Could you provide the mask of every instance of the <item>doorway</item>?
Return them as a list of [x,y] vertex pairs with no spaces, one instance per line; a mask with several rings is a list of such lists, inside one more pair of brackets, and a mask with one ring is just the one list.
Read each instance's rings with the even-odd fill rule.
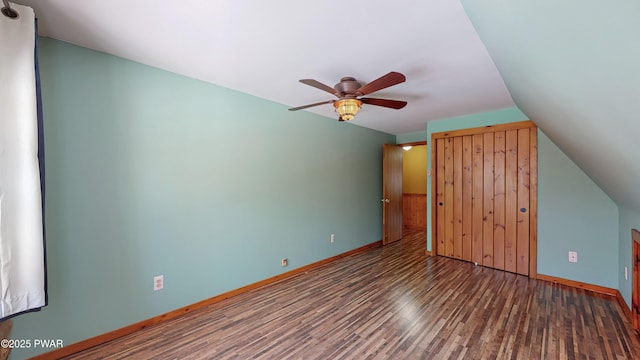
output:
[[[426,229],[427,217],[426,206],[427,152],[426,141],[403,143],[396,145],[383,145],[383,194],[382,198],[383,212],[383,245],[402,239],[406,233],[412,238],[421,238],[426,245]],[[397,203],[393,200],[399,196],[399,206],[391,206]],[[399,189],[399,191],[393,190],[391,188]]]
[[410,230],[426,231],[427,209],[426,202],[427,184],[427,151],[426,144],[415,144],[413,145],[401,145],[403,148],[403,195],[403,229]]

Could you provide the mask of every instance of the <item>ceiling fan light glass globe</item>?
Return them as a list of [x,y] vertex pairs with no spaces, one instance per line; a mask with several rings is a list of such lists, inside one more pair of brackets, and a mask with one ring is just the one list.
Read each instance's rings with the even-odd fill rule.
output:
[[337,114],[338,114],[341,120],[345,121],[349,121],[354,119],[356,114],[359,112],[362,105],[362,101],[355,99],[341,99],[334,102],[333,105]]

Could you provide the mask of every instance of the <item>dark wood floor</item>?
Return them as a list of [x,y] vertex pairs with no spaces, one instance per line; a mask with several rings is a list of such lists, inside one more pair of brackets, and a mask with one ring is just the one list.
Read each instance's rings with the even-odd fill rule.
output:
[[424,233],[408,232],[402,241],[339,260],[294,277],[238,296],[151,328],[121,338],[70,357],[74,359],[353,359],[640,359],[640,342],[617,302],[612,297],[490,269],[452,259],[424,256]]

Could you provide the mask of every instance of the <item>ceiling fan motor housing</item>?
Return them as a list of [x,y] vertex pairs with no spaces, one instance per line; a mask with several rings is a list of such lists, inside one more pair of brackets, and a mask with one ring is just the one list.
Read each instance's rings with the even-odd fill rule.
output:
[[345,95],[355,95],[355,93],[362,85],[358,82],[352,77],[343,77],[340,82],[334,86],[334,89]]

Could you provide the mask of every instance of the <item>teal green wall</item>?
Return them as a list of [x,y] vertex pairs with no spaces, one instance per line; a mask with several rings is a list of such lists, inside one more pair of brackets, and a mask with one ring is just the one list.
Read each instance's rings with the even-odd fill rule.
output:
[[[619,291],[625,300],[630,309],[632,305],[632,278],[633,273],[632,250],[632,244],[631,229],[635,229],[640,231],[640,211],[630,210],[620,207],[619,210],[619,229],[618,233],[619,237],[619,254],[618,252],[619,264],[618,274],[619,282]],[[628,279],[625,280],[624,275],[624,269],[626,266],[628,270]]]
[[[537,263],[538,273],[613,288],[618,288],[618,243],[617,206],[605,193],[552,142],[542,131],[538,130],[538,236]],[[506,123],[527,120],[527,116],[515,107],[502,110],[429,122],[426,127],[429,140],[432,133]],[[568,250],[578,251],[578,264],[568,263]],[[427,177],[427,202],[431,205],[431,177]],[[431,229],[431,206],[427,206],[427,217],[428,229]],[[427,249],[431,250],[431,231],[427,232]],[[431,169],[431,149],[428,143],[428,162]]]
[[411,143],[418,142],[427,141],[427,135],[426,131],[420,131],[416,132],[400,134],[396,135],[396,144]]
[[[618,289],[618,209],[615,203],[543,133],[539,130],[538,138],[538,273]],[[568,251],[578,251],[578,263],[568,263]]]
[[[349,250],[380,239],[381,143],[423,141],[436,132],[525,120],[526,116],[516,107],[491,112],[429,122],[426,131],[394,136],[302,112],[288,113],[285,106],[111,56],[48,39],[40,39],[47,162],[46,212],[49,292],[50,304],[40,312],[24,315],[14,319],[13,338],[60,338],[68,345]],[[630,227],[640,228],[640,213],[619,209],[545,135],[539,132],[539,185],[538,272],[619,289],[630,305],[630,281],[623,278],[624,265],[631,269]],[[165,290],[152,292],[152,276],[165,275]],[[37,354],[45,349],[13,350],[13,359]],[[579,251],[579,266],[565,261],[568,249]],[[290,258],[289,268],[279,267],[282,257]],[[336,243],[329,243],[329,234],[336,233]],[[426,179],[429,205],[431,183]],[[428,231],[427,248],[431,250],[431,235]],[[427,221],[431,229],[430,205]]]
[[[40,51],[47,163],[46,205],[49,305],[40,312],[16,317],[12,337],[19,339],[61,339],[68,345],[347,251],[381,239],[381,144],[395,142],[394,136],[303,112],[289,112],[285,106],[104,54],[49,39],[40,39]],[[166,287],[160,292],[152,292],[152,277],[163,273]],[[12,357],[21,358],[45,351],[41,349],[15,350]],[[280,259],[289,258],[289,267],[281,268]],[[336,243],[329,243],[332,232],[336,235]]]

